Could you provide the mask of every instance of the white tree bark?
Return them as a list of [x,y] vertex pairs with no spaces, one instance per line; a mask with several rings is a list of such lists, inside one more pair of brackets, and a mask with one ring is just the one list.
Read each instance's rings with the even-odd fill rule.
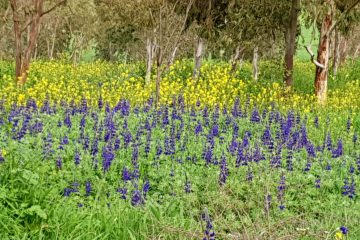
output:
[[150,38],[148,38],[147,41],[146,49],[147,53],[146,71],[145,82],[146,84],[150,84],[151,76],[152,67],[153,63],[153,55],[154,51],[153,44]]
[[258,52],[258,48],[257,45],[254,49],[253,54],[253,62],[252,60],[253,66],[253,78],[256,82],[258,79],[259,71],[258,62],[259,56]]
[[195,63],[193,75],[193,78],[196,79],[200,76],[201,61],[203,53],[204,43],[202,38],[200,36],[198,39],[196,52],[195,57]]

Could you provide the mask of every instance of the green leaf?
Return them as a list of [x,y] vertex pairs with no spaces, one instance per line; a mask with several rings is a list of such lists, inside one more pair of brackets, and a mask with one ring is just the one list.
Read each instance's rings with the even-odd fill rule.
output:
[[128,229],[128,232],[131,240],[136,240],[136,238],[133,233],[131,229]]
[[40,209],[42,208],[38,205],[35,205],[31,206],[28,210],[27,208],[27,212],[31,214],[35,213],[37,215],[41,218],[43,219],[47,219],[47,215],[43,209]]
[[157,208],[153,205],[151,205],[150,208],[150,210],[157,220],[160,221],[160,212],[159,208]]

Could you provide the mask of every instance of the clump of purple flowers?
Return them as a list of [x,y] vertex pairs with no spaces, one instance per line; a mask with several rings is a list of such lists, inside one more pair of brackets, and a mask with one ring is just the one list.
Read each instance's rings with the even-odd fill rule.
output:
[[211,220],[208,214],[208,212],[206,208],[205,211],[202,215],[202,220],[205,221],[206,225],[206,228],[204,232],[204,236],[203,240],[215,240],[215,233],[213,229],[213,225]]
[[219,183],[221,186],[225,184],[228,176],[229,174],[229,172],[226,159],[225,155],[223,154],[220,165]]
[[344,184],[343,188],[342,195],[345,196],[349,197],[350,199],[354,199],[356,195],[355,190],[356,192],[356,186],[354,178],[352,177],[350,182],[348,177],[344,180]]
[[279,203],[280,203],[280,207],[279,205],[280,210],[284,210],[285,209],[284,200],[285,202],[284,196],[285,198],[286,181],[286,179],[285,175],[282,175],[278,186],[278,195],[277,195]]

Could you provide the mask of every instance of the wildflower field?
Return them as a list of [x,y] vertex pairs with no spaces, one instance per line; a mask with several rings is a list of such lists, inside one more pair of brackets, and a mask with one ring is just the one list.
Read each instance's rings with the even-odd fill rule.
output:
[[358,62],[344,67],[337,77],[329,80],[330,88],[327,104],[320,107],[312,95],[313,69],[311,63],[296,62],[295,89],[291,91],[282,88],[282,70],[279,64],[265,61],[260,64],[260,82],[251,81],[251,65],[245,62],[242,69],[231,75],[227,62],[207,62],[203,65],[201,78],[192,81],[192,63],[185,60],[173,65],[162,79],[159,106],[154,101],[155,83],[144,85],[144,66],[138,64],[84,63],[75,67],[62,61],[36,62],[32,65],[26,85],[19,87],[14,83],[13,64],[0,61],[0,239],[339,239],[360,239],[360,204],[358,195],[360,180],[360,76]]

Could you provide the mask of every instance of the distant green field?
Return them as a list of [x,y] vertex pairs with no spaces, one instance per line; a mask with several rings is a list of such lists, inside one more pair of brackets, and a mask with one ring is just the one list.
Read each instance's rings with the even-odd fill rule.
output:
[[317,29],[314,37],[313,36],[313,29],[311,28],[307,29],[304,25],[302,25],[300,38],[299,36],[298,41],[298,46],[296,54],[296,57],[300,60],[308,60],[310,59],[309,55],[304,47],[304,45],[308,45],[311,44],[313,52],[316,54],[319,36]]

